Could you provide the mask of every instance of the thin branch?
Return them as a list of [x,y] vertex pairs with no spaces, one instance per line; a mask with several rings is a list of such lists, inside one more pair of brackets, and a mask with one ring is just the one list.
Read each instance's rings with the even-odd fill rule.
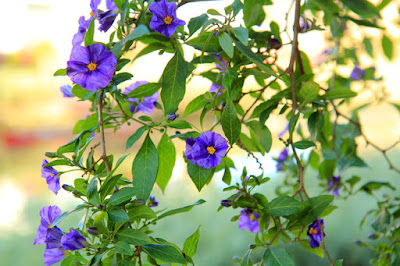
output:
[[102,154],[101,158],[102,158],[104,162],[106,167],[107,173],[111,173],[111,169],[109,163],[107,159],[106,148],[105,138],[103,122],[103,115],[102,111],[103,105],[103,100],[104,90],[101,90],[100,92],[98,106],[98,120],[100,131],[101,140]]
[[325,245],[324,238],[324,229],[318,219],[317,220],[321,233],[321,246],[322,248],[325,252],[330,262],[330,265],[333,266],[334,266],[334,262],[331,257]]

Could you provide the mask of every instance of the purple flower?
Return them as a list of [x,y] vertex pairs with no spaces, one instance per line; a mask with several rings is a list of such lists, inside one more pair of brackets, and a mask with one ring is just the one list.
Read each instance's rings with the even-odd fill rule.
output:
[[[311,248],[314,248],[319,247],[322,240],[321,232],[324,228],[324,223],[323,219],[317,218],[308,228],[307,235],[308,235]],[[322,230],[321,229],[318,223],[318,222],[321,224],[322,228]],[[325,231],[324,233],[324,238],[325,236]]]
[[311,30],[312,26],[312,23],[310,19],[305,18],[301,16],[300,19],[300,31],[301,33],[306,32],[310,30]]
[[87,227],[87,232],[93,235],[98,235],[99,230],[98,229],[97,227]]
[[277,160],[276,171],[278,171],[278,172],[282,170],[284,163],[288,157],[288,152],[287,148],[284,148],[280,154],[279,155]]
[[149,6],[149,10],[153,15],[153,16],[149,25],[150,29],[154,30],[162,34],[164,34],[166,38],[168,38],[173,35],[177,27],[187,24],[183,20],[179,20],[176,16],[176,10],[177,6],[175,2],[170,2],[170,3],[166,0],[162,0],[158,2],[154,2]]
[[61,248],[63,247],[61,243],[61,238],[63,235],[63,233],[61,229],[56,226],[55,227],[47,229],[47,234],[45,242],[46,244],[46,249]]
[[70,232],[65,234],[61,239],[61,242],[64,247],[64,250],[77,250],[83,248],[85,248],[87,245],[88,244],[84,236],[76,230],[72,228],[71,228]]
[[217,133],[208,131],[201,134],[194,142],[194,145],[192,140],[186,141],[186,148],[185,154],[188,160],[189,160],[194,164],[207,169],[213,168],[219,165],[222,161],[222,157],[224,157],[228,148],[227,140]]
[[148,200],[148,206],[151,207],[157,207],[159,203],[160,202],[156,201],[154,196],[150,196]]
[[45,158],[42,163],[41,176],[46,179],[46,183],[48,184],[49,191],[50,190],[55,194],[57,195],[58,191],[61,189],[60,184],[60,177],[58,171],[55,170],[52,166],[46,167],[44,167],[48,162]]
[[64,85],[60,87],[61,92],[63,93],[63,97],[70,98],[75,97],[75,96],[72,92],[72,86],[70,85]]
[[223,58],[217,54],[210,54],[215,57],[219,60],[219,63],[215,63],[217,68],[221,70],[221,72],[225,72],[225,70],[228,66],[228,62]]
[[269,49],[275,49],[277,50],[281,48],[282,46],[282,44],[278,39],[272,38],[268,40],[268,45]]
[[67,63],[67,74],[71,79],[75,83],[90,91],[94,91],[107,86],[110,82],[114,74],[116,68],[117,60],[113,53],[107,49],[103,44],[94,44],[87,47],[77,46],[73,47],[70,57],[70,59]]
[[333,193],[331,193],[335,196],[337,196],[339,195],[338,192],[340,188],[340,176],[333,176],[332,180],[328,179],[328,184],[327,191],[330,192],[333,190]]
[[350,79],[355,80],[353,81],[358,81],[363,79],[365,77],[366,73],[366,71],[362,69],[358,66],[356,66],[352,71],[350,75]]
[[97,16],[97,8],[101,1],[102,0],[91,0],[90,5],[91,10],[90,14],[90,18],[86,21],[84,16],[80,17],[78,23],[79,21],[79,26],[78,31],[73,37],[73,38],[72,42],[73,46],[79,46],[83,41],[87,30],[93,18]]
[[[130,104],[129,108],[132,113],[138,112],[140,111],[147,114],[151,114],[156,106],[156,102],[158,98],[158,91],[151,96],[142,98],[144,99],[139,104],[137,98],[128,98],[127,101],[130,102],[134,103],[138,103],[137,105]],[[147,81],[138,81],[125,88],[123,94],[128,94],[137,88],[148,83]]]
[[34,244],[45,244],[46,242],[47,237],[48,233],[48,229],[52,227],[52,223],[56,220],[57,217],[61,215],[61,209],[57,206],[49,206],[47,207],[43,207],[40,211],[39,213],[41,218],[41,223],[38,228],[37,233],[37,234],[33,243]]
[[256,233],[260,231],[260,224],[259,226],[260,215],[257,213],[248,208],[241,210],[241,214],[238,220],[238,225],[239,229],[244,230],[247,228],[253,233]]
[[98,19],[100,24],[99,31],[107,32],[110,27],[111,27],[115,20],[117,16],[117,12],[113,10],[109,10],[104,12],[99,13]]
[[177,117],[178,116],[174,113],[170,113],[169,115],[168,113],[167,120],[170,121],[174,121]]
[[119,10],[119,9],[115,3],[114,0],[106,0],[106,5],[107,9],[112,10]]
[[285,129],[281,131],[278,135],[279,138],[283,138],[281,137],[288,131],[289,127],[289,123],[288,123],[285,128]]
[[45,249],[44,256],[44,262],[46,266],[48,266],[56,263],[63,260],[69,253],[64,250],[61,248],[53,248],[51,249]]

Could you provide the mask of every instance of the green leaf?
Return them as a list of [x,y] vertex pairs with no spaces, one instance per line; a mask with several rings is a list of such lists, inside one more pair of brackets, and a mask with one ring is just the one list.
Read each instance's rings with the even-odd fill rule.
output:
[[178,263],[185,264],[186,266],[187,263],[182,254],[178,249],[173,246],[169,245],[152,244],[148,244],[141,247],[152,257],[163,262],[170,263]]
[[302,203],[289,196],[278,196],[280,197],[276,198],[269,203],[268,204],[266,208],[266,212],[271,215],[274,216],[288,216],[299,212],[300,208],[302,205]]
[[131,79],[134,76],[130,73],[124,72],[120,73],[119,73],[115,75],[114,75],[111,82],[115,85],[119,85],[121,83]]
[[234,2],[232,4],[233,16],[235,16],[244,8],[244,4],[240,1],[242,0],[234,0]]
[[261,124],[255,121],[251,121],[245,124],[249,126],[254,132],[259,143],[265,150],[265,152],[269,152],[272,146],[272,135],[269,129],[265,125],[261,125]]
[[109,200],[108,204],[111,205],[118,205],[124,202],[129,200],[135,195],[136,191],[131,187],[126,187],[122,188],[113,194]]
[[301,209],[302,209],[300,213],[293,215],[289,217],[290,221],[288,228],[296,225],[305,226],[310,224],[322,214],[327,206],[334,200],[334,196],[328,195],[325,195],[311,198],[303,202]]
[[183,129],[188,129],[192,128],[192,125],[189,123],[183,120],[176,120],[169,122],[169,120],[167,124],[170,128]]
[[390,60],[394,59],[393,58],[393,43],[390,38],[386,35],[383,35],[381,42],[384,53],[386,57]]
[[124,0],[113,0],[114,2],[121,11],[122,7],[122,6],[124,2]]
[[296,126],[298,120],[300,115],[300,113],[297,113],[297,114],[291,117],[289,121],[288,132],[289,130],[289,139],[291,139]]
[[128,215],[131,221],[132,220],[136,219],[140,219],[142,218],[147,220],[151,219],[155,219],[157,217],[155,213],[149,206],[145,205],[138,205],[140,206],[136,206],[128,211]]
[[131,256],[133,255],[133,252],[131,247],[127,242],[123,241],[117,241],[119,242],[115,243],[115,249],[118,254],[126,255]]
[[301,245],[305,250],[318,256],[321,258],[324,258],[324,252],[322,248],[320,247],[315,248],[311,248],[309,240],[300,240],[300,243]]
[[214,168],[207,169],[199,166],[188,161],[187,164],[187,170],[190,177],[193,182],[198,190],[199,191],[201,191],[202,187],[209,182],[209,181],[213,175],[215,170]]
[[132,167],[132,172],[133,178],[132,183],[137,193],[136,195],[137,199],[147,200],[151,192],[155,182],[157,174],[158,162],[158,153],[156,148],[151,139],[149,134],[148,134],[142,146],[138,152],[133,162]]
[[371,195],[373,190],[377,190],[383,187],[387,187],[393,190],[393,191],[397,190],[388,182],[368,182],[359,189],[359,191],[363,191]]
[[107,212],[109,216],[110,220],[111,220],[115,222],[125,222],[129,220],[129,217],[125,211],[121,209],[112,209]]
[[84,122],[80,125],[79,129],[74,129],[75,132],[78,133],[83,131],[86,130],[90,129],[98,125],[98,114],[96,113],[94,113],[84,120]]
[[60,69],[58,70],[52,75],[57,76],[66,76],[67,74],[66,69]]
[[272,70],[270,66],[266,66],[260,58],[255,54],[246,46],[245,46],[241,43],[239,41],[233,40],[236,46],[241,52],[243,54],[260,68],[261,70],[270,75],[277,77],[277,74]]
[[200,235],[200,227],[198,227],[198,228],[191,236],[186,239],[184,245],[183,249],[183,253],[188,256],[192,258],[195,254],[196,252],[199,239]]
[[238,39],[246,46],[248,45],[249,33],[248,29],[247,29],[243,27],[237,27],[232,29]]
[[263,258],[264,262],[264,266],[295,266],[295,264],[292,258],[285,249],[278,247],[268,247],[264,253]]
[[173,142],[169,140],[167,133],[165,133],[162,137],[157,147],[158,153],[158,159],[159,163],[156,181],[157,184],[164,193],[165,189],[172,175],[172,173],[175,163],[176,155],[176,151]]
[[125,65],[131,62],[131,60],[130,59],[120,58],[119,60],[118,58],[116,69],[116,71],[120,71]]
[[189,33],[189,37],[191,36],[198,30],[208,21],[208,18],[207,14],[206,14],[199,15],[201,16],[191,18],[188,24]]
[[77,97],[81,99],[82,99],[90,92],[84,89],[79,85],[74,85],[72,88],[71,92]]
[[336,261],[334,266],[342,266],[343,262],[343,259],[340,259]]
[[128,228],[124,228],[116,233],[116,237],[120,240],[127,242],[128,244],[141,246],[144,245],[151,243],[151,241],[149,237],[144,233],[143,232],[136,229]]
[[119,42],[113,45],[112,51],[116,57],[117,56],[121,51],[127,41],[136,39],[137,38],[141,37],[141,36],[150,34],[150,32],[148,28],[144,25],[142,24],[138,26],[131,32],[131,33]]
[[143,126],[139,128],[128,138],[126,145],[126,150],[133,146],[136,142],[142,135],[146,130],[147,128],[147,126]]
[[221,122],[223,130],[231,145],[233,145],[239,137],[241,130],[241,125],[240,121],[237,116],[236,111],[236,109],[232,101],[233,100],[228,99],[225,106],[223,113],[222,112]]
[[130,92],[127,96],[127,98],[138,98],[147,97],[151,96],[159,90],[161,86],[161,84],[157,83],[147,83],[149,84],[145,84],[138,87],[134,90]]
[[315,148],[316,146],[316,144],[314,142],[306,140],[303,140],[293,143],[293,145],[295,148],[302,149],[306,149],[314,146]]
[[[62,260],[60,265],[63,266],[75,266],[77,262],[77,259],[75,255],[70,255],[66,257]],[[79,263],[78,265],[80,265]]]
[[246,253],[244,257],[243,257],[241,261],[241,265],[239,266],[253,266],[253,264],[250,259],[250,256],[252,251],[250,248]]
[[85,47],[87,47],[93,44],[94,29],[94,25],[95,19],[92,19],[87,30],[86,35],[85,33],[84,43]]
[[318,84],[312,81],[307,81],[302,84],[299,94],[302,99],[302,101],[301,105],[305,105],[312,102],[312,101],[318,97],[320,88]]
[[326,92],[323,96],[323,98],[326,100],[330,100],[344,98],[349,98],[353,97],[357,95],[357,93],[345,88],[337,88]]
[[341,0],[341,2],[347,6],[354,12],[364,18],[379,17],[380,19],[380,15],[378,9],[372,4],[369,1],[365,0]]
[[119,175],[113,176],[110,178],[105,180],[101,187],[99,191],[101,200],[105,200],[103,199],[113,191],[114,187],[119,179],[120,179],[122,175],[121,174]]
[[265,18],[265,14],[263,8],[262,1],[258,0],[244,0],[243,17],[246,27],[249,28],[254,25],[258,25],[262,23],[263,22]]
[[68,160],[64,159],[59,159],[52,161],[48,163],[45,165],[43,166],[46,167],[54,166],[63,165],[69,165],[69,164]]
[[224,32],[218,36],[219,43],[221,47],[230,58],[233,58],[234,53],[234,49],[232,40],[230,36],[225,32]]
[[200,200],[191,205],[190,205],[176,209],[171,210],[163,213],[164,214],[159,215],[157,219],[159,220],[166,217],[177,214],[182,213],[189,212],[194,206],[203,204],[204,202],[205,204],[205,200],[201,199]]
[[205,104],[204,95],[200,95],[194,99],[186,106],[183,116],[184,117],[197,111],[201,109]]
[[180,52],[177,52],[173,58],[169,61],[163,72],[162,77],[162,83],[161,98],[164,105],[165,114],[175,113],[177,111],[179,103],[181,102],[184,96],[186,88],[186,80],[188,73],[188,63],[184,59]]
[[225,165],[224,176],[223,174],[222,180],[225,184],[230,185],[232,177],[231,176],[230,170],[228,165]]
[[222,16],[217,10],[213,9],[208,9],[207,12],[208,14],[213,15],[218,15]]

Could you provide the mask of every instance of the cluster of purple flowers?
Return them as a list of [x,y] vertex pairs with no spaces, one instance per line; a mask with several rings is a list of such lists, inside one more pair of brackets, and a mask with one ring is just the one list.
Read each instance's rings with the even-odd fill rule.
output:
[[151,21],[149,25],[150,29],[154,30],[164,35],[167,39],[174,34],[178,26],[182,26],[186,24],[183,20],[178,19],[176,16],[176,12],[177,6],[175,2],[169,2],[166,0],[162,0],[158,2],[154,2],[149,6],[149,10],[153,15]]
[[241,211],[241,214],[238,220],[238,225],[239,229],[244,230],[247,228],[253,233],[256,233],[260,231],[260,226],[259,222],[261,217],[260,216],[257,212],[255,212],[250,208],[246,208]]
[[201,134],[198,138],[194,139],[190,136],[186,141],[186,147],[185,156],[192,164],[196,164],[201,167],[208,169],[213,168],[217,166],[222,162],[222,158],[226,155],[226,152],[228,148],[227,140],[219,134],[211,131],[208,131]]
[[[146,114],[151,114],[153,111],[156,105],[158,97],[158,91],[151,96],[147,97],[144,97],[142,101],[140,102],[135,98],[128,98],[127,101],[136,104],[130,104],[129,109],[132,113],[138,112],[140,111]],[[137,88],[148,83],[147,81],[138,81],[125,88],[123,94],[128,94]]]
[[56,206],[48,206],[41,209],[39,213],[41,218],[41,223],[38,228],[36,237],[35,238],[33,244],[47,245],[44,254],[44,263],[48,266],[58,262],[64,259],[69,253],[68,251],[76,250],[80,249],[85,248],[88,244],[84,236],[75,229],[71,228],[70,232],[64,234],[61,229],[53,224],[54,222],[62,213],[60,208]]
[[[324,232],[323,235],[325,237],[324,227],[324,223],[323,219],[317,218],[313,223],[309,225],[308,229],[307,234],[308,235],[311,248],[314,248],[319,247],[321,242],[322,242],[322,237],[321,232]],[[321,228],[320,226],[321,224]]]
[[340,184],[340,180],[341,180],[340,176],[333,176],[332,180],[328,179],[328,184],[327,191],[330,192],[333,190],[332,195],[337,196],[339,195],[339,190],[341,186]]

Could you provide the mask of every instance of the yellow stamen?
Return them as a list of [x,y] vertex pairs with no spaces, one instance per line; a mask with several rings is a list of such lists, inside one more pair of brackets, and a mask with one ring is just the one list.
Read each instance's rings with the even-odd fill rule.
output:
[[94,16],[94,13],[92,12],[90,12],[90,16]]
[[213,155],[216,151],[216,149],[212,146],[208,147],[207,146],[207,150],[209,154]]
[[86,66],[88,67],[90,71],[96,70],[97,68],[97,64],[94,64],[93,62],[89,62],[91,63]]
[[56,174],[52,173],[50,175],[51,177],[55,177],[53,176]]
[[165,24],[170,25],[171,24],[173,19],[169,16],[165,17],[164,20]]
[[257,220],[257,219],[254,213],[251,213],[250,216],[250,221]]
[[318,233],[316,229],[312,228],[310,228],[309,233],[312,234],[317,234]]

